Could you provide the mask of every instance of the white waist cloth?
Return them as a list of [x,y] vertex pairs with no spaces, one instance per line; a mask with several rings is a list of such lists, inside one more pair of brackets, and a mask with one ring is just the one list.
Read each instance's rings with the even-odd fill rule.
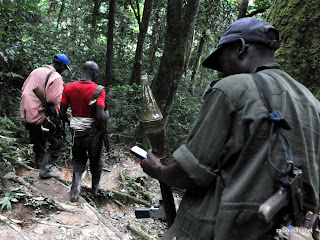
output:
[[70,119],[70,128],[71,128],[76,131],[84,131],[91,128],[92,124],[96,122],[96,119],[94,118],[80,117],[76,117],[72,116]]

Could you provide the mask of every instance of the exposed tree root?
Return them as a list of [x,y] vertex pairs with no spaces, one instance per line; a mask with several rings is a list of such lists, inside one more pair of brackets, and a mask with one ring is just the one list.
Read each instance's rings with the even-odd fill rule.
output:
[[12,222],[11,220],[6,217],[0,214],[0,221],[4,223],[9,227],[18,233],[24,238],[22,239],[29,240],[31,239],[20,229],[22,228],[20,228],[13,223]]
[[[123,199],[132,201],[136,203],[145,205],[146,206],[151,206],[151,203],[148,201],[143,200],[135,197],[118,191],[113,189],[108,189],[100,187],[99,190],[100,191],[110,192],[112,193],[114,198],[119,199]],[[83,188],[89,191],[91,190],[90,186],[82,182],[81,184],[81,188]],[[71,184],[71,181],[68,181],[61,179],[58,180],[64,183],[64,184],[69,185]]]
[[[107,222],[101,214],[88,203],[85,200],[81,201],[81,207],[87,214],[96,216],[105,227],[104,230],[107,234],[108,235],[108,239],[113,240],[126,239],[121,232],[113,227],[110,223]],[[39,194],[46,195],[42,193],[38,190],[38,189],[34,187],[22,178],[12,173],[10,173],[5,176],[6,180],[7,179],[18,183],[27,187],[35,194],[39,196],[41,195]],[[79,206],[68,205],[68,204],[63,203],[56,199],[54,199],[55,205],[56,206],[58,210],[64,211],[73,212],[79,211]],[[88,187],[84,185],[83,187],[87,188]],[[3,220],[0,217],[0,219],[2,222]],[[26,238],[24,239],[28,239],[30,238]]]
[[135,234],[139,236],[140,237],[142,238],[140,239],[147,240],[154,240],[154,238],[143,231],[138,227],[130,225],[129,223],[127,226],[127,228],[130,230]]

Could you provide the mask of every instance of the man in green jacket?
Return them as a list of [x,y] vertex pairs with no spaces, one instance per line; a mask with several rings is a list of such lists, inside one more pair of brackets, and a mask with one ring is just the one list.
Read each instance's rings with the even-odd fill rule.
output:
[[292,126],[290,131],[282,130],[291,144],[294,166],[302,170],[304,211],[319,211],[319,194],[320,106],[318,100],[302,85],[281,69],[280,65],[275,62],[274,53],[280,46],[278,31],[268,23],[255,18],[243,18],[230,25],[222,36],[216,50],[203,62],[203,66],[220,71],[225,77],[218,81],[212,81],[206,90],[202,107],[185,144],[178,148],[173,154],[175,161],[172,165],[164,166],[149,149],[147,158],[141,162],[142,169],[151,176],[171,186],[186,189],[174,223],[165,234],[165,239],[224,240],[272,239],[279,225],[278,214],[267,223],[257,217],[259,208],[276,190],[276,183],[280,173],[272,167],[268,160],[268,145],[272,143],[271,154],[272,163],[280,170],[288,167],[282,149],[276,137],[269,141],[271,121],[267,119],[268,111],[261,98],[252,77],[252,73],[259,73],[268,85],[273,105]]

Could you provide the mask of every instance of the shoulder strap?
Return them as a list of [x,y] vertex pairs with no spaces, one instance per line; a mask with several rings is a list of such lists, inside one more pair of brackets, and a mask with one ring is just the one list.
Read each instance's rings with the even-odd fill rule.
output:
[[90,102],[95,101],[93,100],[97,99],[98,96],[100,92],[104,87],[102,85],[98,85],[94,91],[91,97]]
[[[271,166],[276,170],[281,173],[285,173],[286,174],[293,169],[292,164],[293,166],[293,159],[291,147],[290,142],[282,132],[281,129],[290,130],[292,129],[290,124],[281,116],[279,112],[272,107],[272,102],[270,92],[267,84],[264,78],[258,73],[253,73],[252,77],[261,97],[261,98],[269,112],[268,115],[268,119],[272,122],[270,129],[269,135],[268,154],[268,159]],[[280,142],[285,158],[287,165],[287,169],[280,169],[274,165],[271,159],[271,155],[272,143],[273,139],[272,137],[275,132]]]
[[264,79],[260,74],[254,73],[253,72],[252,77],[256,86],[258,90],[262,100],[267,108],[270,114],[273,110],[272,105],[272,98],[271,100],[269,89],[267,84]]
[[44,89],[44,98],[46,101],[46,86],[48,81],[50,77],[54,72],[55,71],[50,71],[47,76],[46,79]]
[[267,84],[265,80],[261,75],[257,73],[252,73],[252,77],[261,97],[261,98],[269,112],[268,117],[271,120],[275,122],[277,126],[286,130],[291,130],[292,128],[290,124],[284,119],[278,111],[273,108],[272,103],[271,95]]

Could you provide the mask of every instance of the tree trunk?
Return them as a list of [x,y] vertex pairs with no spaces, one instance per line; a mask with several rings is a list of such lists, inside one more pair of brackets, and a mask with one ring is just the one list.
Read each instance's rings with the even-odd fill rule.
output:
[[193,70],[191,80],[190,87],[189,91],[192,96],[194,94],[195,84],[196,86],[197,73],[199,69],[201,62],[201,57],[205,41],[206,41],[207,36],[206,31],[203,31],[200,41],[199,46],[197,53],[196,59]]
[[92,13],[91,25],[92,27],[91,32],[91,36],[92,40],[95,40],[96,36],[96,25],[97,17],[99,13],[99,9],[102,1],[100,0],[93,0],[94,4],[93,10]]
[[185,9],[185,16],[183,16],[183,0],[168,0],[167,21],[167,30],[163,56],[162,56],[159,68],[158,73],[152,84],[153,93],[164,117],[167,118],[171,109],[172,103],[178,87],[181,78],[183,73],[185,61],[186,47],[187,46],[186,42],[189,38],[194,28],[199,6],[200,0],[189,1],[184,7]]
[[247,12],[248,8],[249,0],[242,0],[240,3],[239,10],[238,19],[246,17]]
[[314,92],[319,91],[320,77],[320,70],[319,66],[320,60],[319,54],[320,50],[320,46],[319,42],[320,36],[320,13],[319,15],[320,4],[320,0],[310,0],[306,1],[294,0],[275,0],[272,6],[268,20],[272,24],[279,30],[281,43],[281,47],[277,50],[276,55],[278,61],[284,69],[286,71],[297,80],[303,84]]
[[50,6],[48,11],[49,19],[52,23],[53,20],[53,15],[55,8],[55,0],[51,0],[50,2]]
[[[145,0],[144,5],[144,9],[143,13],[142,20],[139,25],[139,33],[137,46],[133,68],[131,77],[130,84],[137,83],[135,84],[140,84],[140,78],[142,66],[143,52],[144,44],[149,24],[152,12],[153,4],[153,0]],[[139,8],[138,11],[139,13]]]
[[114,81],[113,76],[113,41],[114,35],[115,15],[115,0],[110,0],[109,5],[109,19],[108,24],[107,43],[107,54],[106,67],[105,86],[109,86],[113,84]]
[[62,18],[64,9],[65,7],[65,0],[62,0],[61,6],[58,17],[57,22],[57,28],[58,28]]
[[[74,45],[76,48],[77,44],[77,18],[78,14],[77,16],[78,5],[78,1],[74,0],[72,2],[73,11],[72,9],[73,13],[71,19],[72,33],[71,37],[71,41],[76,45]],[[74,55],[74,48],[72,48],[72,55]]]

